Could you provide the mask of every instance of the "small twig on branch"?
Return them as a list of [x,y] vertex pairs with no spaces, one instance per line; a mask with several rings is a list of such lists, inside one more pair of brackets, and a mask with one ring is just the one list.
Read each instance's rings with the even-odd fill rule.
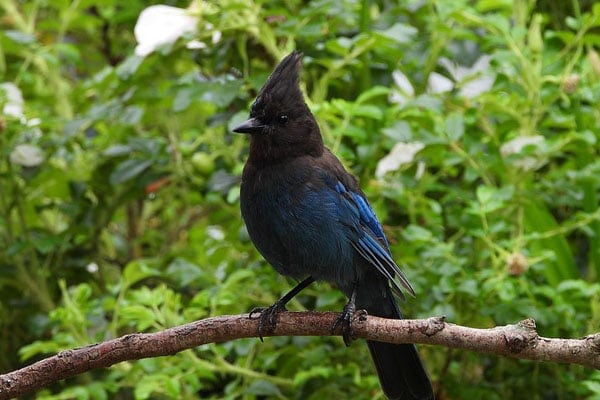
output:
[[[130,334],[119,338],[72,350],[67,350],[23,368],[0,376],[0,400],[8,399],[29,393],[63,379],[94,369],[107,367],[122,361],[169,355],[204,344],[258,336],[256,319],[251,319],[246,315],[225,316],[210,318],[149,334]],[[517,324],[487,329],[469,328],[447,323],[442,316],[421,320],[392,320],[369,316],[365,318],[356,318],[351,324],[355,337],[386,342],[429,344],[529,360],[579,364],[587,367],[600,369],[600,333],[577,339],[553,339],[538,337],[533,319],[523,320]],[[262,336],[319,336],[340,335],[339,330],[332,333],[331,329],[338,313],[294,312],[285,312],[278,315],[278,322],[274,332]]]

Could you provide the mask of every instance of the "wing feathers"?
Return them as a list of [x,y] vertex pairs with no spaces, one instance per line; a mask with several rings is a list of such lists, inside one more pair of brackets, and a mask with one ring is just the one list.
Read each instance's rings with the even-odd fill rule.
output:
[[414,296],[415,294],[414,290],[407,278],[394,261],[391,256],[388,243],[381,226],[373,210],[365,198],[359,193],[347,190],[341,182],[337,181],[334,188],[336,192],[342,195],[342,201],[345,206],[353,208],[356,212],[351,214],[358,217],[358,221],[352,221],[354,226],[359,226],[359,237],[351,244],[361,256],[375,267],[377,271],[387,278],[390,282],[392,286],[392,290],[401,298],[405,298],[396,280]]

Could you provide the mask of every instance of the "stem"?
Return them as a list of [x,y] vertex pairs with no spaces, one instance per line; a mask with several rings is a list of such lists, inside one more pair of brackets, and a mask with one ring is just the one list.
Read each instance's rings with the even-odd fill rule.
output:
[[[15,253],[11,258],[16,267],[17,271],[16,279],[22,285],[21,290],[36,303],[43,311],[47,312],[55,308],[55,305],[49,290],[46,278],[38,257],[32,246],[32,239],[27,224],[23,207],[26,200],[19,190],[17,183],[13,180],[10,187],[2,193],[11,193],[13,201],[9,204],[5,199],[4,196],[0,196],[1,200],[2,212],[6,222],[6,231],[8,243],[14,245],[21,240],[26,241],[26,248]],[[23,237],[18,239],[12,224],[14,220],[12,211],[13,207],[16,211],[17,221],[13,223],[20,225],[20,236]],[[8,176],[13,176],[17,175],[12,170],[10,163],[7,163]],[[25,252],[27,252],[28,263],[26,263]]]
[[[360,81],[359,89],[361,93],[367,90],[371,85],[370,63],[366,51],[360,57],[362,67],[360,71],[359,77]],[[359,27],[361,32],[368,35],[370,32],[370,0],[361,0],[361,5],[359,9]]]

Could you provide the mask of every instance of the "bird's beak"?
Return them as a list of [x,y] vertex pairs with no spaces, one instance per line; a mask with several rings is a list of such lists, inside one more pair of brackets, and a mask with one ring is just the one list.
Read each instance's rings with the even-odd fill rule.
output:
[[258,119],[254,118],[250,118],[245,121],[235,128],[234,127],[233,132],[239,133],[252,134],[257,134],[262,133],[265,127]]

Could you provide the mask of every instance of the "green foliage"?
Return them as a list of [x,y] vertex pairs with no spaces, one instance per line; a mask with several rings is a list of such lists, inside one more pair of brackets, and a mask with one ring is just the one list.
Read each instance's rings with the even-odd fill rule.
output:
[[[155,331],[208,316],[246,312],[255,306],[271,304],[289,286],[254,251],[238,213],[239,178],[247,149],[247,138],[230,133],[277,60],[295,47],[305,52],[304,86],[327,143],[359,177],[386,229],[396,260],[404,267],[419,296],[402,306],[411,318],[445,314],[451,322],[484,328],[534,317],[542,336],[579,337],[600,330],[600,164],[599,160],[600,110],[599,4],[573,2],[559,8],[529,1],[379,2],[351,0],[284,1],[264,2],[234,0],[195,2],[190,8],[199,29],[143,57],[134,54],[133,26],[147,1],[3,1],[0,38],[0,76],[0,109],[0,279],[0,371],[8,371],[56,352],[138,331]],[[172,356],[124,363],[74,378],[37,393],[42,399],[171,398],[383,398],[365,347],[357,342],[348,350],[338,338],[296,338],[245,340],[204,346]],[[421,351],[442,398],[539,399],[600,398],[600,374],[575,366],[535,363],[421,346]],[[322,283],[305,291],[291,307],[340,311],[345,298]],[[195,49],[185,48],[191,38],[203,42]],[[22,93],[22,104],[13,96],[11,83]],[[378,169],[386,155],[392,161],[388,169]]]

